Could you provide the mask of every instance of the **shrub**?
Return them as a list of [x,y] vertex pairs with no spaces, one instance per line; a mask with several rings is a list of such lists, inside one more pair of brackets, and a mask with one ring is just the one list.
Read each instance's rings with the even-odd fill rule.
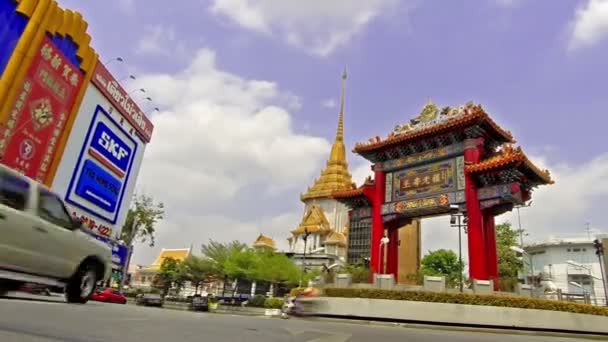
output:
[[608,308],[581,304],[540,299],[521,297],[511,297],[491,295],[478,295],[459,293],[441,293],[417,291],[400,291],[369,289],[333,288],[325,288],[325,295],[329,297],[358,298],[383,299],[443,303],[477,305],[519,308],[559,311],[575,313],[608,316]]
[[264,307],[266,299],[265,296],[261,295],[258,294],[249,300],[247,305],[251,307]]
[[281,309],[283,305],[283,299],[281,298],[267,298],[264,303],[264,308],[269,309]]
[[291,289],[290,294],[289,292],[289,297],[296,297],[300,295],[305,289],[306,288],[302,288],[298,287],[299,288],[295,288]]

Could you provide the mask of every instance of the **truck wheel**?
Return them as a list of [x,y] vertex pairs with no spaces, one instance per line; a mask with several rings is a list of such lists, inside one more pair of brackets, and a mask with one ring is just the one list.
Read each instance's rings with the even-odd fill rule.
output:
[[66,299],[68,303],[74,303],[83,304],[87,302],[94,290],[99,277],[97,268],[91,263],[87,263],[82,265],[76,274],[69,281],[66,287],[65,292]]

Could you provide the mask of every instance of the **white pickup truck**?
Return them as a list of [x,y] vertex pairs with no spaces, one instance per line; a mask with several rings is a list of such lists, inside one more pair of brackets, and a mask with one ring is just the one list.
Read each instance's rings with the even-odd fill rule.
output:
[[86,303],[98,283],[107,281],[111,273],[111,248],[83,231],[81,223],[70,215],[61,198],[39,183],[0,164],[0,293],[17,289],[24,283],[35,283],[64,288],[66,300],[71,303]]

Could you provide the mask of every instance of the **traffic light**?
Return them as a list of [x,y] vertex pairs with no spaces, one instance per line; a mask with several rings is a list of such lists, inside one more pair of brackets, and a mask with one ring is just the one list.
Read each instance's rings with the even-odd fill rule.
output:
[[601,241],[599,239],[595,239],[593,243],[596,251],[596,255],[598,256],[602,256],[604,253],[604,248]]

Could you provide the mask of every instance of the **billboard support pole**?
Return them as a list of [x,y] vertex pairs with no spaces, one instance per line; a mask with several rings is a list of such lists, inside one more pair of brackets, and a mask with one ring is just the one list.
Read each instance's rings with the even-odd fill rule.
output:
[[123,295],[124,284],[125,286],[126,277],[128,273],[128,268],[130,264],[131,259],[133,250],[133,239],[135,238],[137,231],[137,216],[135,215],[133,223],[133,228],[130,233],[127,249],[127,256],[125,264],[123,265],[119,291]]

